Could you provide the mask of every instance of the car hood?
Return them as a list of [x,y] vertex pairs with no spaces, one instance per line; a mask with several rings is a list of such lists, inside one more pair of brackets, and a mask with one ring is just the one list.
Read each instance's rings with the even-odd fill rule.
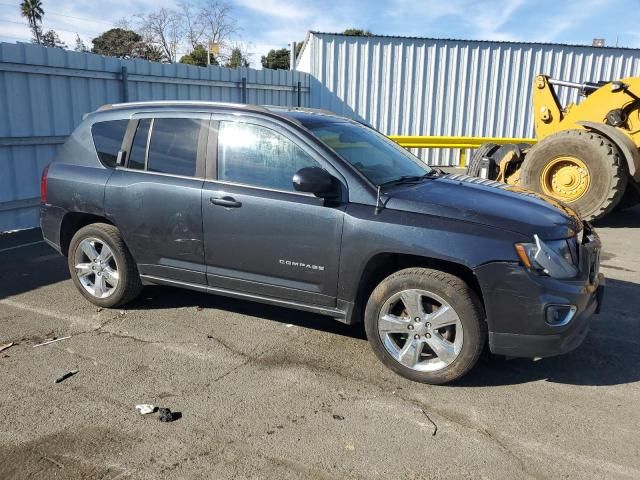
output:
[[543,239],[567,238],[570,229],[577,233],[582,227],[582,222],[574,211],[551,198],[543,196],[516,186],[469,176],[456,174],[437,177],[414,184],[405,184],[384,193],[384,208],[407,211],[457,219],[463,221],[485,225],[515,232],[531,238],[536,234]]

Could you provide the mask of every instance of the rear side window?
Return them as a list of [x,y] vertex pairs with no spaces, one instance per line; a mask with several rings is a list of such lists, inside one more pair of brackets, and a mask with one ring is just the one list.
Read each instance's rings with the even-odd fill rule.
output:
[[112,168],[116,166],[116,161],[117,155],[121,147],[122,143],[129,120],[117,120],[94,123],[91,128],[94,143],[99,160],[106,166]]
[[153,120],[151,138],[149,145],[147,164],[147,170],[157,172],[186,176],[194,176],[196,171],[196,165],[199,135],[202,122],[196,119],[180,118],[159,118]]

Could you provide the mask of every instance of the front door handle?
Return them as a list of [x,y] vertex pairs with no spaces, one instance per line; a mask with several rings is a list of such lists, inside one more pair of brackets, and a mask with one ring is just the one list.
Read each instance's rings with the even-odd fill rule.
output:
[[222,206],[228,208],[237,208],[241,207],[242,203],[238,201],[236,201],[233,197],[229,196],[224,196],[222,197],[210,197],[210,201],[212,204]]

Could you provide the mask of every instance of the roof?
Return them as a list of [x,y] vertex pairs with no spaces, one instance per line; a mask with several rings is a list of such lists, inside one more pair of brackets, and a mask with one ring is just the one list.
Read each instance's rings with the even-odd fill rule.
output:
[[420,40],[444,42],[460,42],[478,44],[498,44],[551,46],[576,47],[598,50],[623,50],[640,51],[640,48],[610,46],[598,47],[594,47],[590,45],[546,42],[530,42],[497,40],[476,40],[457,38],[444,38],[426,37],[393,35],[377,35],[362,36],[344,35],[343,33],[329,32],[324,32],[312,30],[308,33],[302,48],[298,56],[299,59],[306,47],[311,34],[320,35],[326,35],[342,37],[352,39],[363,39],[367,40],[379,38],[386,39],[411,40]]

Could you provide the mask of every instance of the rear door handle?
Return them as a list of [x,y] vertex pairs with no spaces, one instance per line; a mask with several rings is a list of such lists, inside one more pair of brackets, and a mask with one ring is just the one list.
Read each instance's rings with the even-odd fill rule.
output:
[[242,202],[236,201],[232,196],[223,196],[221,197],[210,197],[210,201],[212,204],[222,206],[228,208],[238,208],[242,206]]

